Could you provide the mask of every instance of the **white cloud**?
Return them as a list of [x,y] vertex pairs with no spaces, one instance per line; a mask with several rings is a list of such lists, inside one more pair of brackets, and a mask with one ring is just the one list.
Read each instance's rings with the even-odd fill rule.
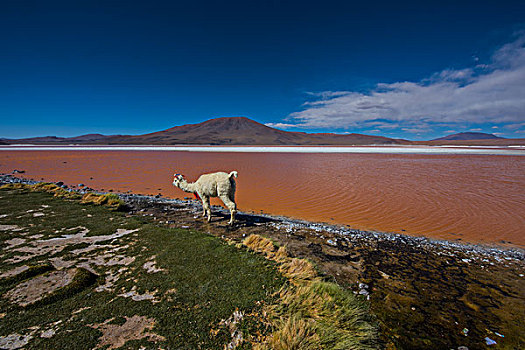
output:
[[282,128],[284,129],[289,128],[293,128],[298,126],[295,124],[277,123],[267,123],[263,125],[265,125],[269,127],[276,128]]
[[296,122],[296,126],[306,128],[350,128],[360,126],[381,129],[403,127],[409,132],[427,130],[437,123],[446,124],[453,128],[457,125],[492,123],[503,124],[524,122],[525,117],[525,35],[523,32],[516,40],[503,46],[493,54],[491,61],[487,64],[478,64],[474,67],[456,70],[452,69],[445,69],[420,82],[398,82],[389,84],[379,83],[375,89],[367,93],[348,91],[328,91],[309,94],[319,99],[303,104],[304,109],[290,115],[288,120]]
[[480,128],[472,128],[474,129],[471,129],[468,131],[479,132],[483,130]]
[[517,129],[524,127],[525,127],[525,122],[523,123],[517,123],[509,124],[504,126],[505,128],[514,130]]
[[402,128],[402,130],[410,133],[419,134],[425,133],[431,131],[427,128],[423,127],[419,128],[418,127],[414,127],[412,128]]

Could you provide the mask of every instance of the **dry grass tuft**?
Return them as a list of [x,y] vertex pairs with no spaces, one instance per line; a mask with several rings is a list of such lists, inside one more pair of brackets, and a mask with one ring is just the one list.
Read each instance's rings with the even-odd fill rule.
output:
[[29,190],[33,192],[45,192],[53,194],[56,198],[76,199],[80,199],[80,195],[75,192],[71,192],[64,189],[54,184],[50,183],[39,183],[32,185],[28,185]]
[[100,194],[102,195],[91,193],[87,193],[81,198],[81,203],[85,204],[104,205],[114,210],[119,210],[125,207],[125,203],[115,194]]
[[270,240],[264,237],[257,235],[251,234],[253,235],[248,236],[243,242],[243,244],[247,246],[249,248],[257,252],[261,252],[267,254],[274,252],[275,248],[273,242]]
[[313,265],[308,261],[304,259],[293,258],[289,258],[282,262],[279,268],[281,274],[296,284],[305,281],[309,280],[313,280],[317,277],[317,273]]
[[256,342],[252,343],[253,349],[264,350],[271,349],[278,350],[341,349],[358,350],[378,349],[378,330],[369,312],[367,304],[361,301],[353,294],[334,283],[322,281],[312,263],[304,259],[292,258],[288,256],[285,247],[280,247],[276,252],[274,244],[268,239],[257,235],[250,235],[243,243],[250,248],[259,252],[264,252],[267,258],[278,263],[281,274],[289,280],[290,284],[280,290],[278,299],[274,304],[266,306],[264,312],[267,316],[273,330],[272,334],[266,337],[262,343]]
[[8,189],[6,190],[15,189],[28,189],[28,186],[24,184],[18,183],[8,183],[10,184],[5,184],[1,186],[0,185],[0,189]]
[[9,189],[28,190],[32,192],[45,192],[53,194],[55,197],[59,198],[72,199],[76,199],[80,198],[80,195],[74,192],[68,191],[54,184],[50,183],[39,183],[32,185],[23,184],[19,183],[14,183],[12,184],[6,184],[0,187],[0,189]]
[[101,201],[101,196],[93,193],[85,193],[81,199],[81,203],[84,204],[94,204],[98,205],[102,204]]
[[319,337],[316,333],[315,321],[311,319],[307,319],[299,317],[292,317],[285,319],[281,318],[279,321],[279,325],[277,331],[273,333],[268,342],[272,350],[287,350],[296,349],[307,350],[311,349],[314,350],[322,348]]
[[289,257],[285,246],[281,246],[273,256],[272,259],[278,262],[285,262]]
[[[367,305],[352,294],[335,284],[318,280],[298,286],[292,286],[281,290],[279,303],[271,306],[269,313],[274,319],[278,329],[273,334],[269,341],[273,348],[288,349],[304,349],[300,347],[295,347],[294,343],[287,342],[289,332],[297,331],[296,337],[305,339],[295,339],[307,345],[312,343],[314,347],[304,347],[304,348],[329,349],[347,349],[351,350],[378,349],[378,331],[369,312]],[[302,323],[297,320],[307,320]],[[291,347],[284,347],[288,343]]]

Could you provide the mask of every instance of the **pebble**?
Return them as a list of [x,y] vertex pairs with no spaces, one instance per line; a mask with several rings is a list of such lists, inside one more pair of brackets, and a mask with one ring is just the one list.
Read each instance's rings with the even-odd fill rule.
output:
[[368,289],[369,287],[367,284],[363,283],[359,283],[359,288],[362,289]]
[[486,345],[496,345],[497,343],[497,342],[493,340],[488,337],[485,337]]

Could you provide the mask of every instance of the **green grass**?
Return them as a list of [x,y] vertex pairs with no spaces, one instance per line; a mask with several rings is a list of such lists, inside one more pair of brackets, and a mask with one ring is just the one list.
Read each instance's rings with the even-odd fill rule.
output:
[[[146,339],[128,341],[125,347],[137,348],[141,346],[183,349],[211,348],[220,349],[231,340],[230,332],[219,322],[230,317],[235,310],[243,311],[246,315],[240,326],[246,336],[270,331],[261,319],[260,312],[265,304],[272,302],[275,294],[285,282],[273,263],[256,254],[236,248],[219,239],[202,233],[156,226],[137,217],[126,217],[125,213],[110,210],[106,207],[80,203],[76,200],[59,199],[48,193],[32,192],[26,189],[7,189],[0,190],[0,215],[8,215],[0,219],[0,225],[18,225],[23,231],[0,231],[0,273],[18,266],[27,265],[31,268],[23,275],[0,280],[0,309],[3,316],[0,320],[0,337],[15,333],[33,334],[33,338],[25,347],[29,349],[91,349],[97,346],[102,332],[90,326],[115,318],[112,323],[124,323],[124,316],[131,317],[137,315],[155,319],[154,333],[166,339],[154,345]],[[125,265],[99,266],[91,264],[99,277],[94,282],[89,274],[80,276],[72,287],[25,308],[12,304],[2,296],[20,281],[49,270],[49,259],[57,257],[75,262],[72,267],[90,257],[109,253],[114,257],[133,257],[134,261]],[[7,260],[23,254],[8,248],[7,241],[17,237],[29,240],[15,248],[30,246],[29,236],[38,235],[35,239],[47,240],[76,232],[80,229],[68,230],[80,226],[90,229],[88,236],[112,235],[120,228],[140,230],[111,241],[98,242],[95,250],[83,255],[74,254],[75,249],[89,247],[86,243],[70,246],[58,253],[51,252],[19,263],[9,264]],[[121,274],[110,291],[97,292],[96,287],[104,284],[107,272],[117,273]],[[154,293],[156,304],[148,300],[136,301],[119,295],[134,290],[137,294]],[[165,271],[149,274],[142,266],[154,256],[155,267]],[[52,328],[57,332],[52,338],[40,338],[40,332]],[[44,216],[32,216],[36,212],[43,212]],[[112,248],[121,248],[112,252]],[[89,308],[77,313],[82,308]]]

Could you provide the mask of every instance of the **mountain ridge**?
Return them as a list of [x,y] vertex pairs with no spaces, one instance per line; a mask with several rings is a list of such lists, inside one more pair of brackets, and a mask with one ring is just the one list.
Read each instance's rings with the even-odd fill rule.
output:
[[443,137],[431,140],[432,141],[455,140],[476,140],[497,139],[504,139],[501,137],[497,136],[493,134],[477,132],[461,132],[459,133],[451,134]]
[[120,145],[270,145],[360,145],[383,144],[410,144],[409,140],[386,138],[388,137],[359,134],[341,134],[293,132],[275,129],[245,117],[223,117],[208,120],[195,124],[188,124],[177,126],[160,131],[139,135],[112,135],[108,136],[97,134],[89,134],[70,138],[48,137],[11,140],[3,139],[9,143],[32,143],[37,144],[42,143],[63,144],[68,143]]
[[61,137],[51,136],[16,139],[0,139],[0,144],[43,144],[56,145],[73,144],[96,145],[239,145],[278,146],[340,146],[363,145],[493,145],[501,146],[514,145],[525,145],[525,139],[504,139],[491,134],[477,133],[459,133],[428,141],[416,141],[378,136],[353,133],[345,134],[296,132],[279,130],[265,125],[245,117],[222,117],[207,120],[201,123],[180,125],[159,131],[140,135],[105,135],[94,133],[72,137]]

